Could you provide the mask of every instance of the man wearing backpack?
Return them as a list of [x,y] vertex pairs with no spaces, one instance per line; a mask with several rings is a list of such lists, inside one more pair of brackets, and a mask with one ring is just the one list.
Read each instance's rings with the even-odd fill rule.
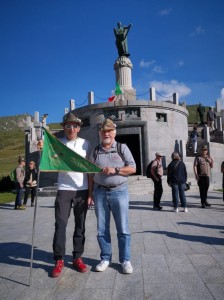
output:
[[207,194],[210,182],[210,178],[211,168],[213,168],[213,160],[208,154],[208,149],[207,145],[203,145],[201,149],[200,155],[197,157],[195,157],[194,164],[194,171],[196,179],[198,183],[200,194],[202,208],[204,208],[207,206],[211,206],[211,205],[207,200]]
[[133,268],[130,261],[130,241],[131,239],[128,222],[129,203],[128,186],[128,176],[136,172],[136,165],[132,155],[127,145],[121,144],[121,156],[118,152],[117,142],[115,141],[116,131],[116,126],[111,119],[105,119],[100,127],[100,137],[102,142],[98,147],[97,156],[95,150],[90,157],[90,160],[100,167],[101,167],[103,171],[99,173],[95,173],[92,178],[94,186],[93,193],[93,199],[91,194],[88,199],[88,205],[91,205],[94,199],[94,204],[97,221],[97,229],[98,233],[97,237],[101,252],[101,261],[96,267],[96,272],[102,272],[106,270],[111,263],[112,255],[110,228],[110,216],[112,212],[116,226],[119,252],[119,260],[124,274],[129,274],[133,272]]
[[162,157],[163,157],[162,153],[158,152],[155,154],[156,158],[153,162],[151,168],[152,179],[154,183],[154,202],[153,209],[156,210],[162,210],[162,206],[160,206],[160,203],[163,192],[162,181],[163,172],[162,161]]

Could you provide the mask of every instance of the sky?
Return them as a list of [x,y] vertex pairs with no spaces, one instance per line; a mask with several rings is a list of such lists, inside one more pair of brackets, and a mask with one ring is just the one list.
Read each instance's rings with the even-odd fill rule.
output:
[[133,65],[132,76],[132,85],[136,90],[137,98],[149,100],[149,87],[155,87],[157,100],[162,101],[170,100],[173,93],[178,92],[180,102],[185,101],[188,105],[201,103],[205,105],[215,106],[216,100],[220,99],[224,110],[224,20],[223,16],[224,0],[143,0],[31,0],[0,0],[0,9],[0,116],[9,116],[27,113],[33,115],[36,110],[41,115],[48,113],[47,123],[61,122],[65,110],[69,105],[70,99],[74,99],[76,108],[88,105],[87,95],[89,91],[93,91],[95,96],[95,103],[107,102],[116,87],[114,65],[118,56],[115,40],[114,29],[119,21],[124,25],[132,24],[128,37],[128,45],[131,61]]

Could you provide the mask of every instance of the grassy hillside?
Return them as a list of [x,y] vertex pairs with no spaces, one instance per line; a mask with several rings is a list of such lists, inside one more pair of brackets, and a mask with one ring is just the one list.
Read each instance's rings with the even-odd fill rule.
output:
[[[189,105],[186,107],[189,113],[188,122],[188,123],[192,124],[193,123],[199,123],[200,121],[199,115],[198,117],[197,114],[197,110],[198,104],[196,105]],[[206,114],[209,109],[208,105],[207,108],[205,105],[206,113],[205,111],[204,121],[206,121]]]
[[15,115],[17,116],[0,117],[0,178],[9,174],[11,169],[13,169],[17,164],[17,160],[19,155],[25,156],[25,143],[24,128],[26,115]]
[[[0,117],[0,180],[4,176],[10,175],[10,170],[14,168],[17,164],[17,160],[19,155],[25,156],[25,143],[24,130],[26,115],[20,115],[5,117]],[[200,121],[197,115],[197,105],[190,105],[186,107],[188,108],[189,114],[188,123],[197,123]],[[60,124],[56,123],[48,124],[50,129],[61,129]],[[206,111],[209,109],[206,107]]]

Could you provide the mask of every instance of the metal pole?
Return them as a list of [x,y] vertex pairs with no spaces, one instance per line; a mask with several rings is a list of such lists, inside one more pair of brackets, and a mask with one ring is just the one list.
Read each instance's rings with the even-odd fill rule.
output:
[[36,219],[37,205],[38,194],[39,186],[40,172],[39,168],[41,159],[42,148],[39,148],[39,158],[38,171],[37,186],[36,197],[35,201],[34,214],[33,222],[32,237],[31,257],[30,262],[30,271],[29,282],[29,286],[33,285],[32,284],[32,274],[33,258],[34,246],[35,228]]

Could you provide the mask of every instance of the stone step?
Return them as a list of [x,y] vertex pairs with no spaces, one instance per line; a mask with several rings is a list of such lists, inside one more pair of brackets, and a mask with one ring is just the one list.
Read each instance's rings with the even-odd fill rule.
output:
[[[154,185],[152,180],[147,178],[145,177],[147,176],[130,176],[128,182],[128,189],[130,194],[138,194],[140,195],[149,194],[153,193],[154,189]],[[56,197],[57,191],[57,186],[51,186],[53,187],[48,187],[40,188],[38,191],[38,197]],[[198,190],[197,182],[196,181],[193,174],[193,176],[188,178],[188,183],[190,184],[191,190]],[[164,192],[170,192],[171,190],[167,183],[167,177],[163,175],[163,188]]]

